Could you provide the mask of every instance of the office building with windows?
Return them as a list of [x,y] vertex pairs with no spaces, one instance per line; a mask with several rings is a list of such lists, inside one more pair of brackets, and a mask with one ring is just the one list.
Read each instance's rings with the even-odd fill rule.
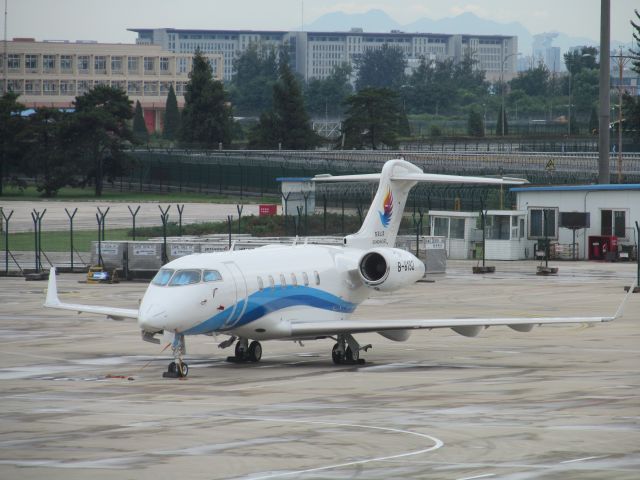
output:
[[446,60],[460,61],[467,55],[477,60],[477,68],[485,70],[488,81],[497,81],[502,73],[507,81],[515,76],[517,57],[517,37],[494,35],[465,35],[393,32],[387,33],[369,33],[357,28],[347,32],[257,31],[249,30],[188,30],[162,28],[158,29],[130,29],[138,34],[137,43],[145,45],[157,45],[165,50],[183,54],[192,53],[199,48],[203,53],[224,55],[224,81],[230,81],[233,75],[233,60],[247,49],[252,43],[261,46],[278,48],[287,47],[293,69],[305,79],[328,77],[335,66],[345,63],[354,66],[359,57],[367,50],[380,48],[385,44],[399,48],[406,58],[409,72],[418,66],[421,58],[428,60]]
[[[145,121],[150,132],[160,130],[162,126],[162,118],[170,85],[174,86],[179,106],[184,103],[184,93],[192,63],[192,54],[183,54],[167,51],[157,45],[117,44],[105,44],[92,42],[38,41],[28,38],[2,43],[2,52],[6,51],[6,66],[4,54],[0,58],[1,86],[20,95],[18,100],[27,107],[47,106],[61,108],[71,107],[76,96],[82,95],[97,85],[107,85],[124,90],[132,101],[140,101],[144,111]],[[212,67],[214,76],[218,79],[222,79],[224,68],[223,55],[212,53],[206,55]]]

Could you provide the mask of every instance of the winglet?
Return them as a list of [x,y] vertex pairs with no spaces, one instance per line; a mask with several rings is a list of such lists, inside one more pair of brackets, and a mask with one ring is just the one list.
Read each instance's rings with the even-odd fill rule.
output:
[[607,320],[607,321],[611,321],[622,317],[625,306],[630,296],[633,292],[637,284],[637,280],[634,280],[629,288],[628,292],[627,293],[624,297],[615,314],[612,318]]
[[56,271],[55,267],[51,267],[49,274],[48,286],[47,291],[46,300],[44,306],[56,306],[61,303],[58,297],[57,291],[56,276]]

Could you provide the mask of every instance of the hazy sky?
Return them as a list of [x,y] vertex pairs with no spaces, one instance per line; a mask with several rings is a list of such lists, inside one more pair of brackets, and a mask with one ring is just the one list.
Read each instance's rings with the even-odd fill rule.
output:
[[[581,36],[599,40],[600,0],[471,0],[467,1],[421,0],[180,0],[6,0],[8,4],[7,37],[33,37],[37,39],[94,40],[102,42],[133,42],[136,36],[125,29],[139,27],[162,27],[216,29],[275,29],[282,30],[299,29],[303,12],[304,23],[310,23],[323,14],[335,11],[353,13],[379,8],[404,25],[425,16],[435,19],[453,16],[466,11],[500,22],[518,21],[534,34],[553,30],[563,32],[571,36]],[[640,9],[639,0],[611,0],[611,17],[612,39],[627,42],[631,41],[632,28],[628,21],[634,17],[634,7]]]

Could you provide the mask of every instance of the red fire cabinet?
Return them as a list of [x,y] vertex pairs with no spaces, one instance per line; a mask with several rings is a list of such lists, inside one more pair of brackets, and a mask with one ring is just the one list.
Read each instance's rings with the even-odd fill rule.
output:
[[588,256],[589,260],[614,260],[617,258],[618,246],[618,238],[615,236],[608,236],[588,236],[589,244],[589,252]]

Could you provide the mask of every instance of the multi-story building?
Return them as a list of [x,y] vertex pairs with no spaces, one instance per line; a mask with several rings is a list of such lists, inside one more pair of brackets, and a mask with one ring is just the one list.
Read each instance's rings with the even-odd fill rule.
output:
[[138,34],[137,43],[158,45],[166,50],[178,53],[193,53],[197,48],[203,52],[221,54],[224,58],[224,80],[231,80],[233,75],[233,60],[247,49],[252,43],[269,47],[286,47],[294,70],[306,79],[324,78],[330,74],[334,66],[344,63],[353,66],[358,58],[368,49],[380,48],[385,44],[399,48],[404,53],[409,69],[415,68],[421,59],[461,61],[467,55],[477,60],[477,68],[484,70],[489,81],[497,81],[502,74],[507,81],[516,75],[517,37],[494,35],[463,35],[393,32],[387,33],[368,33],[356,28],[346,32],[323,32],[228,30],[186,30],[162,28],[158,29],[130,29]]
[[[124,90],[134,102],[138,100],[142,105],[148,131],[161,130],[163,113],[170,85],[174,86],[179,106],[184,103],[184,92],[192,62],[192,54],[182,54],[168,51],[157,45],[115,44],[104,44],[92,42],[74,42],[52,41],[38,42],[33,39],[25,38],[6,42],[7,61],[4,65],[4,55],[0,55],[0,68],[2,92],[6,88],[20,95],[19,101],[27,107],[48,106],[62,108],[71,107],[76,96],[82,95],[96,85],[109,85]],[[215,53],[206,53],[215,77],[222,80],[224,68],[223,56]],[[0,41],[0,53],[5,51],[5,43]]]

